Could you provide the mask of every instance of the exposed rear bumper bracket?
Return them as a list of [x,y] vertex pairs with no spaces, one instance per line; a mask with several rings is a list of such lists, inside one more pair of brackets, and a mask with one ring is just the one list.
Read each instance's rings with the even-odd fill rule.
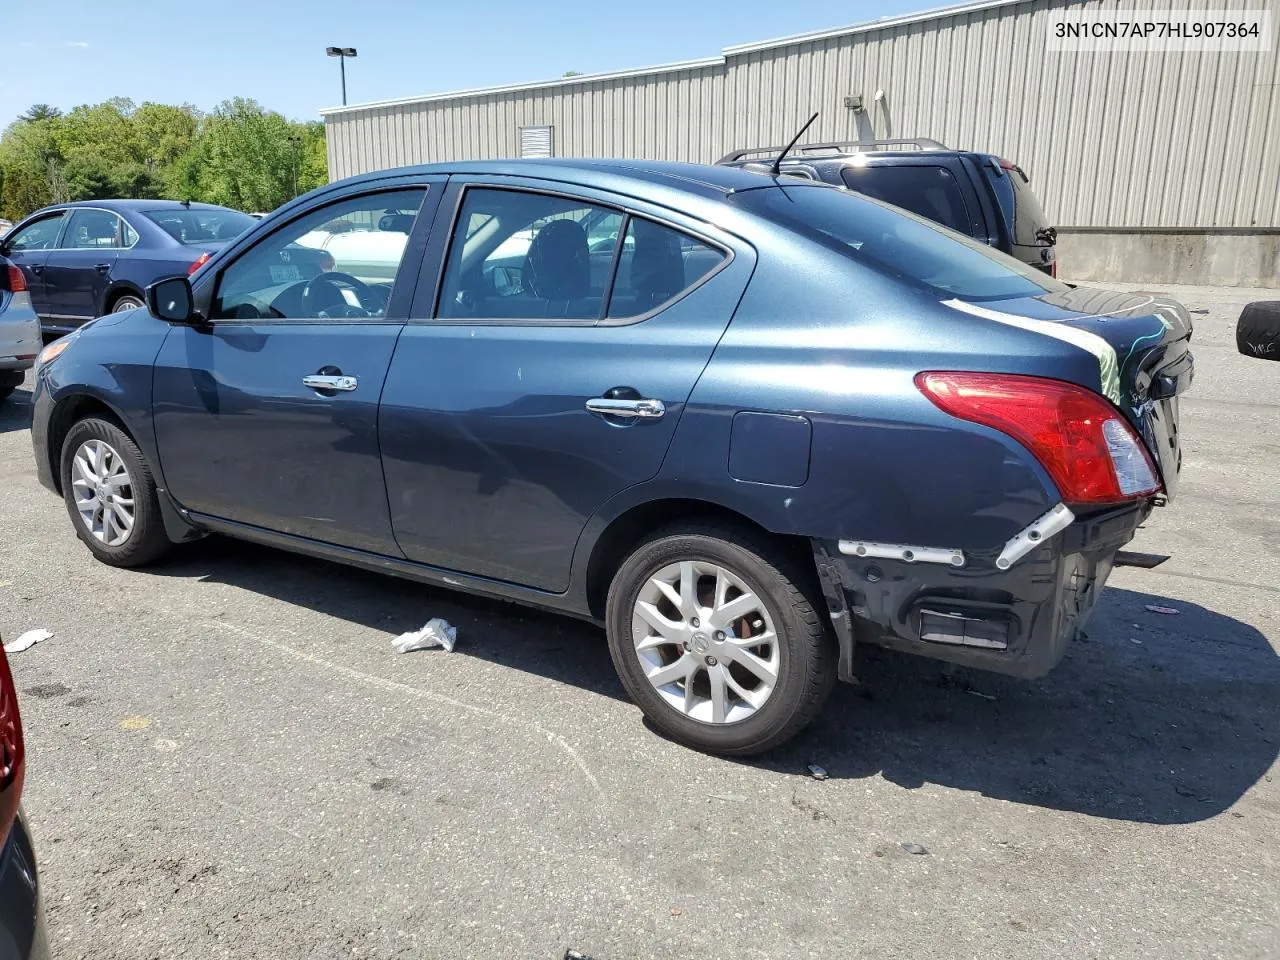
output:
[[1006,543],[996,562],[997,569],[1007,570],[1017,561],[1041,545],[1048,539],[1070,526],[1075,518],[1072,510],[1060,503],[1018,533]]

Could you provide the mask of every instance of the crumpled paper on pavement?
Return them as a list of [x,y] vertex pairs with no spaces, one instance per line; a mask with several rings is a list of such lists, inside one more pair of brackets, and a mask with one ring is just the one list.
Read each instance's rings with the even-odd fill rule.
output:
[[52,638],[54,634],[46,629],[33,629],[23,633],[15,640],[3,646],[5,654],[15,654],[26,650],[40,642]]
[[402,634],[391,641],[395,652],[402,653],[439,646],[452,653],[456,639],[456,628],[445,620],[440,618],[433,618],[419,630]]

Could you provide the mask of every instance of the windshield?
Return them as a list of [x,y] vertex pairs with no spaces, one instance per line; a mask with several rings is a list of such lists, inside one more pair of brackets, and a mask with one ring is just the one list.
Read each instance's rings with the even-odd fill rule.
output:
[[247,214],[228,209],[216,208],[194,208],[190,209],[167,209],[143,211],[144,215],[180,243],[189,245],[231,240],[257,223],[255,219]]
[[769,188],[746,190],[735,195],[732,200],[754,213],[865,264],[882,273],[926,289],[942,297],[981,300],[1031,296],[1068,288],[1049,276],[968,237],[896,207],[838,188],[781,185]]

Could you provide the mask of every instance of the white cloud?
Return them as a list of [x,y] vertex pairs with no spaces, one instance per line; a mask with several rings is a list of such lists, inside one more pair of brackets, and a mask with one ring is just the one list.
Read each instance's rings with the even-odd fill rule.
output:
[[65,46],[83,49],[88,48],[90,44],[84,41],[65,41]]

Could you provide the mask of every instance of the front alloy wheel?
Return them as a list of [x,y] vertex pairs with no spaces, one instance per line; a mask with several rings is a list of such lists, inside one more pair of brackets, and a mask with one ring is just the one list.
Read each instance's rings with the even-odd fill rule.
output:
[[153,562],[172,546],[165,532],[156,485],[141,450],[120,426],[106,419],[90,417],[74,423],[63,441],[60,462],[61,488],[68,512],[79,538],[98,559],[113,566],[134,567]]
[[132,533],[135,524],[133,484],[123,458],[117,451],[104,441],[90,438],[81,444],[72,459],[72,492],[77,510],[86,530],[98,541],[112,547],[122,546]]

